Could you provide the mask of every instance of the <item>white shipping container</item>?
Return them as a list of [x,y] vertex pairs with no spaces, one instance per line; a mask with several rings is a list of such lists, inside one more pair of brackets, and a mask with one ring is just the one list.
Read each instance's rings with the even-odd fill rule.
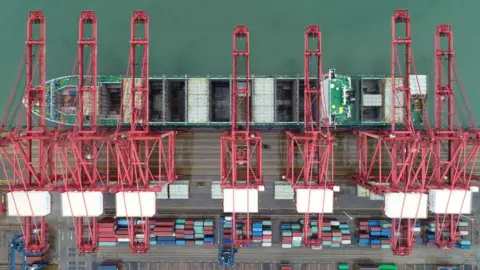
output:
[[271,247],[272,245],[272,243],[270,242],[264,242],[263,244],[262,242],[262,247]]
[[263,230],[263,235],[272,235],[272,231],[268,230],[264,231]]
[[254,243],[258,243],[263,241],[262,240],[253,240]]
[[421,231],[421,227],[414,227],[413,230],[415,232],[420,232]]
[[341,244],[346,245],[350,245],[351,244],[351,240],[343,240],[342,239]]
[[340,222],[338,221],[331,221],[331,226],[339,226],[340,224]]
[[117,241],[120,242],[128,242],[131,240],[128,238],[118,238]]
[[263,239],[262,242],[265,242],[268,243],[273,241],[270,239]]
[[301,236],[299,237],[292,237],[292,241],[302,241],[303,236],[302,238]]
[[290,248],[293,246],[290,244],[282,244],[282,248]]
[[468,235],[468,231],[460,231],[460,235],[463,236],[464,236]]

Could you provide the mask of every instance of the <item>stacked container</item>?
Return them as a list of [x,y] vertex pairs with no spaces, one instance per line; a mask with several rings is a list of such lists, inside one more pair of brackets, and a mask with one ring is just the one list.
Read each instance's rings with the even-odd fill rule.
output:
[[391,224],[389,221],[381,220],[362,220],[358,222],[357,234],[359,244],[361,247],[382,248],[391,248]]
[[118,244],[128,244],[130,240],[129,238],[128,225],[128,220],[125,218],[118,218],[116,222],[117,224],[117,231],[116,229],[117,240]]
[[117,235],[116,237],[115,231],[117,227],[113,218],[104,218],[97,223],[98,225],[98,237],[99,245],[100,247],[105,246],[115,246],[117,241]]
[[211,219],[202,220],[204,219],[182,219],[180,218],[175,220],[175,244],[180,245],[213,245],[214,233],[214,228],[213,224],[215,222]]
[[272,224],[271,220],[263,220],[262,223],[262,228],[263,232],[262,239],[262,247],[271,247],[272,245]]
[[[469,228],[468,222],[460,221],[456,230],[454,238],[456,243],[455,246],[456,248],[465,249],[471,249],[471,242],[472,241],[468,240]],[[425,227],[425,236],[424,240],[426,245],[431,246],[436,246],[435,239],[436,233],[435,222],[429,222]],[[447,227],[442,234],[442,239],[446,240],[450,239],[450,233]]]
[[233,247],[233,236],[232,234],[233,230],[233,226],[232,221],[230,217],[226,217],[222,218],[222,227],[223,235],[220,237],[222,237],[223,247],[225,248],[229,248]]
[[271,225],[271,221],[269,220],[254,220],[256,221],[252,221],[252,227],[251,225],[252,234],[252,242],[255,243],[261,243],[263,247],[271,247],[272,237]]
[[175,224],[174,219],[157,219],[154,223],[155,225],[151,234],[151,235],[156,237],[156,244],[165,245],[171,245],[175,244],[175,240],[174,225]]
[[303,237],[303,236],[301,228],[302,228],[300,223],[282,223],[281,226],[281,238],[282,248],[302,247]]
[[460,240],[457,243],[456,247],[460,248],[461,249],[471,249],[471,241],[467,239],[469,232],[469,226],[468,222],[462,221],[460,221],[458,226],[457,229],[457,235],[460,236]]

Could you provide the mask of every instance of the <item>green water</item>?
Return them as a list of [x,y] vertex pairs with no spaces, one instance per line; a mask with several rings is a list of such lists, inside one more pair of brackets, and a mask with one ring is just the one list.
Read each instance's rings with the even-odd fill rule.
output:
[[[220,0],[162,0],[152,1],[108,0],[56,1],[21,0],[9,1],[5,0],[0,11],[0,28],[2,32],[0,78],[4,85],[0,97],[0,108],[4,108],[23,52],[26,20],[30,10],[39,9],[44,11],[47,21],[47,78],[71,74],[76,50],[78,19],[81,10],[95,10],[99,21],[98,29],[99,37],[98,60],[100,74],[124,74],[127,66],[129,50],[130,18],[133,10],[146,9],[150,19],[150,69],[152,74],[229,74],[231,70],[231,32],[235,24],[248,24],[251,35],[251,71],[258,74],[294,74],[303,72],[303,33],[306,24],[319,24],[323,33],[324,68],[334,67],[340,73],[388,73],[390,69],[390,21],[394,8],[409,8],[412,19],[413,47],[418,73],[433,74],[433,37],[436,24],[444,23],[452,24],[454,28],[456,55],[461,77],[470,100],[473,104],[480,96],[476,90],[477,84],[476,79],[479,60],[480,32],[473,26],[478,23],[477,11],[480,7],[480,0],[413,0],[409,1],[367,0],[341,0],[337,1],[309,0],[244,0],[240,1]],[[474,114],[480,118],[480,106],[473,106]]]

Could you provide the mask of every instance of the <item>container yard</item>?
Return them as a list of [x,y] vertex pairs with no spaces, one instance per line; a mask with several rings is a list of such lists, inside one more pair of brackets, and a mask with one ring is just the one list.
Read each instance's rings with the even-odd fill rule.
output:
[[333,66],[324,67],[324,57],[331,57],[332,52],[324,49],[331,31],[319,24],[307,24],[296,36],[304,69],[296,74],[262,74],[256,72],[254,63],[258,60],[255,44],[264,42],[254,28],[239,22],[216,37],[229,43],[225,59],[230,59],[231,69],[223,75],[201,74],[156,74],[150,66],[156,57],[151,37],[159,34],[153,21],[157,14],[141,10],[133,11],[129,19],[130,37],[124,44],[128,67],[124,74],[102,74],[99,57],[102,36],[116,34],[97,31],[104,17],[91,10],[81,11],[78,23],[77,53],[71,73],[56,77],[47,77],[47,47],[59,40],[47,39],[47,13],[32,10],[27,18],[25,54],[1,124],[0,153],[4,178],[0,224],[15,232],[5,237],[3,249],[9,256],[10,268],[47,269],[56,265],[61,269],[289,269],[392,270],[403,269],[476,270],[478,263],[479,220],[477,216],[480,167],[476,162],[480,146],[480,135],[455,60],[458,54],[453,47],[453,26],[439,20],[430,32],[434,51],[433,70],[417,69],[414,54],[416,47],[412,32],[419,23],[407,9],[395,9],[384,20],[391,25],[390,32],[377,32],[389,38],[392,59],[385,59],[392,69],[382,74],[350,74]]

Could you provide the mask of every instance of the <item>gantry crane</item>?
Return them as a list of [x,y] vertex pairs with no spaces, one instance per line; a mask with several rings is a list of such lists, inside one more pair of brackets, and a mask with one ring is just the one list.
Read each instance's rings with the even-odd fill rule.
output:
[[[116,196],[117,217],[127,217],[131,251],[135,253],[144,253],[148,251],[150,246],[149,237],[150,231],[149,218],[155,215],[155,206],[156,200],[155,193],[177,179],[174,156],[175,148],[176,131],[156,132],[151,132],[149,125],[149,108],[148,91],[149,67],[148,46],[149,42],[148,25],[148,17],[146,11],[134,11],[131,23],[130,57],[127,75],[124,81],[122,96],[122,109],[121,118],[118,123],[114,138],[114,142],[117,155],[116,161],[118,176],[117,183],[111,190]],[[130,130],[122,133],[122,126],[125,122],[130,124]],[[144,33],[138,33],[137,27],[142,27]],[[141,58],[137,59],[139,53]]]
[[[220,148],[221,186],[224,196],[224,212],[232,214],[234,248],[251,244],[251,226],[250,213],[258,213],[258,192],[264,190],[264,186],[262,174],[262,139],[260,131],[250,131],[250,100],[251,96],[250,65],[250,51],[249,34],[247,26],[239,25],[234,27],[233,38],[233,68],[231,94],[231,131],[223,133],[220,140]],[[237,234],[237,228],[242,222],[244,234]],[[242,63],[245,73],[241,74]],[[245,44],[240,43],[243,38]]]
[[[45,118],[46,114],[45,55],[46,38],[45,27],[45,19],[41,11],[32,11],[29,16],[27,27],[26,51],[22,63],[22,68],[25,67],[26,79],[26,92],[22,102],[26,104],[25,116],[19,107],[23,107],[20,102],[7,119],[17,118],[13,124],[13,128],[9,130],[4,126],[4,131],[1,142],[2,165],[7,176],[12,179],[8,183],[9,188],[7,195],[8,214],[12,216],[17,215],[20,222],[25,245],[25,252],[30,253],[45,253],[49,248],[45,218],[51,211],[51,200],[50,191],[54,190],[57,178],[55,174],[52,156],[54,145],[51,134],[47,127]],[[32,114],[32,107],[39,107],[39,116],[36,120]],[[9,103],[13,101],[16,86],[15,84]],[[8,108],[12,104],[8,104],[4,117],[9,114]],[[38,148],[38,153],[33,153],[33,147]],[[39,29],[38,33],[34,32],[34,28]]]
[[[391,86],[385,86],[387,92],[391,88],[391,130],[377,131],[356,131],[356,136],[359,162],[355,179],[358,184],[363,186],[374,193],[384,195],[384,214],[392,220],[392,247],[394,254],[403,256],[411,253],[413,242],[413,229],[417,219],[427,219],[427,207],[428,197],[426,189],[426,183],[429,161],[432,156],[432,141],[431,132],[422,133],[415,129],[412,118],[412,104],[425,102],[418,84],[420,94],[412,95],[411,90],[411,83],[417,83],[418,79],[411,82],[411,71],[414,61],[411,49],[411,40],[410,18],[407,10],[396,10],[392,19],[392,63]],[[426,130],[430,129],[426,111],[419,111]],[[403,68],[398,54],[403,46],[405,50],[405,58]],[[398,38],[397,25],[403,26],[404,36]],[[373,151],[369,150],[373,147]]]
[[76,83],[69,82],[77,85],[77,89],[67,89],[75,94],[76,122],[74,127],[64,139],[67,147],[60,148],[59,159],[64,160],[65,164],[61,170],[65,172],[63,185],[59,185],[58,190],[62,195],[63,216],[73,216],[77,243],[77,251],[81,253],[89,253],[97,251],[98,247],[97,238],[97,217],[103,213],[103,192],[107,191],[108,185],[108,177],[104,180],[98,169],[100,151],[107,148],[109,138],[98,129],[97,120],[98,115],[97,52],[97,19],[93,11],[82,11],[79,23],[79,29],[78,48],[75,66],[77,70],[78,77]]
[[[456,68],[453,45],[453,37],[451,25],[438,25],[435,34],[435,97],[434,146],[433,173],[429,183],[430,209],[435,215],[436,244],[442,248],[453,248],[457,242],[456,233],[462,214],[470,214],[472,210],[471,181],[475,179],[474,170],[480,144],[480,134],[472,114]],[[455,77],[461,91],[454,90],[454,81]],[[463,95],[459,100],[455,93]],[[440,44],[447,44],[446,49]],[[444,237],[444,233],[448,233],[448,237]],[[465,108],[458,106],[463,104]]]
[[[319,247],[321,243],[321,230],[318,231],[318,236],[313,235],[310,224],[312,219],[318,222],[319,227],[323,222],[323,213],[333,213],[333,191],[334,187],[333,168],[333,148],[335,139],[329,129],[329,119],[326,109],[326,97],[323,86],[322,61],[321,34],[319,25],[309,25],[306,29],[304,41],[304,133],[299,135],[286,130],[287,140],[287,169],[284,177],[289,181],[296,192],[296,199],[297,211],[304,214],[304,244],[308,247]],[[302,166],[298,172],[295,168],[299,161]],[[313,49],[309,44],[313,41]]]

